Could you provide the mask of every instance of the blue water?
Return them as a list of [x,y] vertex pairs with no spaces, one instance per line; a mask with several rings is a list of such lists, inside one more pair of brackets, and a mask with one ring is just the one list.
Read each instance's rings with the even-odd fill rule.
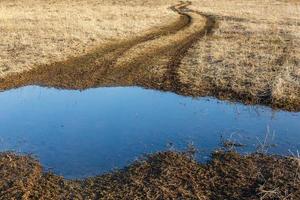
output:
[[288,154],[300,148],[300,113],[276,111],[260,106],[255,107],[229,103],[210,98],[197,98],[184,97],[171,93],[166,93],[134,87],[100,88],[81,91],[60,90],[30,86],[0,93],[0,151],[12,150],[23,153],[31,153],[39,159],[44,167],[68,178],[80,178],[103,173],[116,168],[121,168],[127,165],[144,154],[172,148],[180,150],[185,149],[187,145],[192,144],[199,149],[198,160],[207,159],[212,150],[219,146],[221,136],[247,144],[241,151],[249,152],[254,150],[260,142],[267,138],[268,143],[277,145],[268,151],[281,154]]

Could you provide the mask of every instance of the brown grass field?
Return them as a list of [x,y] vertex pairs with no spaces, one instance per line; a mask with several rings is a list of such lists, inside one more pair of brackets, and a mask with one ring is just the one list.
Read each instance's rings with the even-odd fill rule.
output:
[[29,1],[18,0],[12,1],[5,0],[0,3],[1,34],[5,37],[0,37],[0,69],[1,73],[0,86],[2,90],[33,84],[60,88],[77,89],[105,86],[128,86],[133,85],[176,92],[183,95],[198,96],[214,96],[219,98],[255,104],[263,104],[278,108],[296,111],[300,111],[300,69],[299,65],[300,51],[300,21],[300,4],[296,1],[280,1],[270,0],[262,2],[255,0],[250,1],[226,0],[212,1],[196,0],[174,10],[169,6],[180,5],[175,1],[146,1],[110,1],[106,0],[72,1],[47,0]]
[[201,94],[206,91],[209,95],[214,95],[212,91],[216,90],[226,94],[230,93],[229,98],[248,99],[250,104],[251,102],[270,104],[276,107],[284,107],[293,110],[293,106],[299,110],[300,98],[300,4],[288,2],[268,0],[266,1],[232,1],[222,0],[220,1],[195,1],[192,7],[215,16],[218,22],[218,27],[212,36],[203,39],[193,46],[185,57],[178,73],[182,74],[181,81],[191,87],[190,94]]
[[167,10],[169,4],[163,4],[158,2],[157,6],[145,5],[136,1],[125,1],[91,0],[87,1],[79,0],[69,0],[65,1],[49,0],[1,0],[0,5],[0,29],[1,33],[0,44],[0,75],[2,76],[14,72],[20,72],[43,64],[66,60],[68,57],[81,55],[93,50],[96,47],[115,40],[129,38],[141,34],[148,29],[157,27],[176,20],[176,14]]

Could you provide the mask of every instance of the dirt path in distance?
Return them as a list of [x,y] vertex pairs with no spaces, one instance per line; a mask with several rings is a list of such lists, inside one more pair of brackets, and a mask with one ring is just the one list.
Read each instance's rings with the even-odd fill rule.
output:
[[196,89],[180,80],[189,78],[190,74],[184,74],[184,70],[180,69],[182,60],[189,50],[196,42],[202,38],[210,35],[217,26],[216,17],[187,8],[192,3],[188,2],[182,2],[174,6],[170,7],[172,11],[178,13],[179,17],[175,23],[154,30],[150,30],[143,36],[110,44],[99,48],[93,52],[79,57],[72,58],[63,62],[59,62],[44,66],[37,67],[29,71],[18,74],[13,74],[0,79],[0,90],[6,90],[20,87],[28,85],[35,85],[67,89],[75,89],[82,90],[90,88],[118,86],[141,86],[141,87],[173,92],[181,95],[192,96],[214,96],[220,99],[224,99],[238,101],[249,104],[262,104],[277,108],[293,111],[300,111],[300,102],[288,102],[279,104],[272,100],[269,96],[259,97],[253,96],[243,93],[239,93],[229,88],[223,88],[217,87],[212,83],[204,82]]
[[169,7],[175,12],[179,14],[178,21],[173,24],[163,27],[158,30],[153,30],[141,37],[138,37],[128,41],[124,41],[104,46],[89,54],[79,57],[73,58],[63,62],[59,62],[49,65],[38,67],[32,70],[18,74],[14,74],[6,77],[0,80],[0,89],[3,90],[29,85],[36,85],[59,88],[70,89],[79,89],[81,90],[94,87],[109,86],[133,86],[133,85],[164,90],[179,91],[180,84],[177,80],[176,69],[188,48],[200,37],[210,32],[214,24],[212,20],[188,10],[187,6],[191,4],[188,2]]
[[181,15],[176,22],[157,30],[152,30],[142,37],[133,38],[132,40],[122,41],[104,46],[95,51],[83,56],[70,59],[63,62],[59,62],[49,65],[41,66],[29,71],[18,74],[10,75],[0,80],[0,89],[3,90],[29,85],[36,85],[69,89],[85,89],[93,87],[110,86],[138,85],[142,76],[140,72],[146,69],[141,69],[151,61],[156,63],[162,52],[165,56],[177,53],[172,48],[177,45],[176,51],[186,44],[186,40],[192,40],[187,38],[196,24],[203,24],[203,21],[196,21],[188,14],[184,10],[190,3],[181,3],[169,8]]

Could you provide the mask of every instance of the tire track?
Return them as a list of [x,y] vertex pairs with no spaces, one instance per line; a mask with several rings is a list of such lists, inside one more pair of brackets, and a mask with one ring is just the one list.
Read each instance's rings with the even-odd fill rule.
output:
[[86,55],[70,59],[66,61],[38,67],[20,74],[14,74],[0,79],[0,89],[5,90],[30,85],[36,85],[50,87],[70,89],[85,89],[94,87],[109,86],[139,86],[176,92],[180,92],[185,87],[180,84],[177,74],[177,69],[186,52],[191,46],[195,42],[204,35],[210,33],[215,23],[211,18],[186,8],[192,3],[188,2],[182,2],[174,6],[170,7],[171,11],[178,13],[179,17],[177,21],[169,25],[156,30],[152,30],[140,37],[107,45],[98,49],[93,52]]

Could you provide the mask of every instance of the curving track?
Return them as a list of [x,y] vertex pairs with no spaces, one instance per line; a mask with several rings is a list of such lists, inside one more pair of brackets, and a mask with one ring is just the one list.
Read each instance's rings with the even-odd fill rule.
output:
[[194,42],[206,34],[210,33],[215,23],[213,19],[208,16],[204,16],[186,8],[192,3],[188,2],[183,2],[169,8],[180,15],[177,21],[160,29],[150,31],[143,36],[134,38],[126,41],[122,41],[104,46],[86,55],[80,57],[72,58],[66,61],[38,67],[32,70],[24,72],[20,74],[13,74],[0,80],[0,89],[3,90],[29,85],[37,85],[51,87],[70,89],[85,89],[93,87],[110,86],[139,86],[171,91],[180,92],[182,86],[178,80],[177,68],[186,52]]
[[248,104],[262,104],[267,105],[273,108],[291,111],[300,111],[300,104],[297,99],[289,101],[276,102],[271,96],[254,96],[248,93],[239,93],[231,88],[226,88],[217,86],[213,83],[204,81],[200,87],[192,88],[190,84],[183,83],[182,77],[188,78],[182,71],[181,61],[189,49],[196,42],[204,36],[210,35],[217,24],[215,20],[219,16],[214,16],[189,9],[190,2],[182,2],[169,8],[179,15],[178,20],[173,23],[157,29],[150,30],[142,36],[105,45],[88,54],[79,57],[71,58],[63,62],[59,62],[44,66],[37,67],[29,71],[18,74],[13,74],[0,79],[0,91],[30,85],[35,85],[58,88],[82,90],[95,87],[126,86],[136,86],[174,92],[186,96],[213,96],[221,99],[239,101]]

